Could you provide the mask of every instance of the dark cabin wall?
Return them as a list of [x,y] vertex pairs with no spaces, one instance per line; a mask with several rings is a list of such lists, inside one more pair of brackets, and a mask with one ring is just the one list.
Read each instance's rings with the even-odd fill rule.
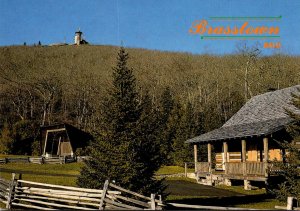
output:
[[[83,131],[70,125],[66,124],[57,124],[55,125],[45,126],[40,128],[40,142],[42,147],[41,148],[41,155],[43,154],[44,150],[46,135],[46,131],[49,130],[60,129],[65,128],[66,130],[66,135],[63,135],[64,139],[63,138],[64,141],[61,149],[63,150],[62,154],[66,155],[69,153],[66,151],[72,151],[74,154],[78,148],[79,150],[79,148],[84,150],[87,146],[89,146],[93,138],[90,134]],[[57,150],[54,151],[53,151],[52,155],[56,155],[57,154]],[[47,151],[49,151],[49,147],[47,143]],[[57,146],[55,145],[56,149],[57,149],[58,145]]]

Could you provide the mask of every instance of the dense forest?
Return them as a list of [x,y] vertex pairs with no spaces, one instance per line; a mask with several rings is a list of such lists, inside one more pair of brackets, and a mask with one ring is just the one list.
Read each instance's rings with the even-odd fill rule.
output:
[[[139,88],[139,98],[141,105],[147,95],[150,102],[156,118],[155,122],[159,122],[159,137],[167,156],[166,163],[178,163],[190,160],[192,151],[183,142],[187,139],[219,127],[227,120],[251,97],[266,92],[299,84],[300,78],[300,57],[278,54],[270,56],[263,56],[257,48],[244,46],[239,48],[235,54],[227,55],[211,55],[207,54],[199,55],[138,49],[125,49],[129,54],[128,66],[132,68]],[[111,86],[112,71],[119,48],[110,46],[55,46],[51,47],[43,46],[22,46],[0,47],[0,153],[29,154],[38,154],[38,130],[40,125],[47,125],[59,122],[66,122],[92,134],[101,130],[101,118],[105,109],[102,105],[108,95],[107,88]]]

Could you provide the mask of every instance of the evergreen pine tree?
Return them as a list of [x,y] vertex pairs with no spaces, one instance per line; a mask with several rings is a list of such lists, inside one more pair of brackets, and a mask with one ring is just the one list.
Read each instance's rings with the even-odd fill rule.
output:
[[283,162],[274,162],[275,167],[281,170],[277,173],[283,178],[283,182],[278,185],[279,186],[270,191],[275,193],[276,197],[281,200],[285,201],[288,196],[296,197],[300,200],[300,168],[299,170],[300,162],[300,154],[299,147],[296,146],[296,143],[300,141],[300,95],[293,94],[293,98],[292,103],[297,109],[297,111],[287,111],[290,117],[291,117],[295,120],[292,124],[287,127],[287,129],[291,136],[293,141],[286,141],[283,143],[279,143],[283,149],[287,152],[283,158]]
[[173,99],[171,91],[169,87],[166,87],[166,88],[163,92],[160,98],[159,117],[159,126],[160,124],[159,133],[159,138],[161,141],[161,153],[164,166],[165,165],[171,164],[170,149],[171,151],[172,145],[173,131],[171,130],[175,129],[170,125],[170,119],[174,112],[173,110],[175,106],[175,100]]
[[11,133],[9,127],[7,123],[6,122],[0,132],[0,154],[8,154],[12,153],[13,143],[13,139],[11,137]]
[[192,145],[190,144],[186,144],[184,143],[186,140],[195,136],[196,128],[195,129],[196,121],[194,113],[193,108],[190,102],[189,101],[185,108],[182,108],[178,110],[178,119],[175,138],[174,138],[172,147],[172,151],[173,163],[176,165],[183,165],[184,162],[192,162],[193,158],[193,152]]
[[91,188],[102,188],[105,180],[115,181],[117,185],[119,185],[130,190],[145,194],[157,193],[163,190],[163,186],[159,181],[155,181],[153,177],[155,172],[160,166],[161,162],[159,146],[156,140],[155,131],[156,127],[151,116],[151,104],[150,100],[147,96],[143,99],[138,99],[138,93],[136,89],[136,80],[131,69],[127,68],[128,55],[122,47],[118,54],[117,66],[113,68],[113,82],[112,87],[109,91],[109,97],[103,102],[102,123],[101,131],[97,134],[95,144],[94,142],[90,154],[90,158],[85,163],[77,182],[79,186]]
[[148,194],[150,193],[149,190],[152,190],[152,193],[159,193],[166,196],[163,192],[165,188],[163,184],[163,180],[158,180],[153,177],[154,173],[159,169],[163,162],[161,152],[160,150],[161,146],[160,140],[158,138],[158,134],[160,125],[158,120],[159,116],[156,108],[153,108],[151,99],[147,93],[143,98],[141,106],[142,110],[141,117],[136,127],[136,138],[137,158],[136,163],[143,163],[143,165],[137,166],[138,172],[140,172],[142,176],[138,178],[135,182],[135,186],[141,187],[140,192]]

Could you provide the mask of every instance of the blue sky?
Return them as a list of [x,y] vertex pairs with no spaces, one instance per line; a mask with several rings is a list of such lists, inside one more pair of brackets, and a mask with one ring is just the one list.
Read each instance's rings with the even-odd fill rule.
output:
[[[151,49],[187,52],[198,54],[205,53],[221,54],[232,53],[236,50],[236,45],[242,41],[235,40],[201,40],[200,35],[192,35],[188,33],[193,21],[207,19],[212,16],[243,17],[267,16],[268,17],[283,16],[279,21],[249,21],[250,25],[257,26],[261,25],[270,26],[275,25],[280,27],[280,40],[247,40],[248,46],[257,43],[262,46],[265,41],[281,42],[281,52],[289,54],[300,55],[300,0],[205,0],[91,0],[87,1],[73,0],[0,0],[0,46],[21,45],[25,42],[29,45],[40,41],[44,44],[63,42],[74,43],[74,32],[80,27],[85,39],[92,44],[107,45],[119,45],[123,42],[123,46]],[[215,22],[209,21],[214,26],[218,25],[231,26],[242,24],[244,22],[224,21]],[[274,49],[262,49],[265,54],[273,53]]]

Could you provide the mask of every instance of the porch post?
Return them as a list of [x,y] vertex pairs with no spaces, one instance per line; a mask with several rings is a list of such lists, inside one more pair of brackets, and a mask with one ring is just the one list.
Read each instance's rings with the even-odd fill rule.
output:
[[246,162],[246,140],[242,140],[242,162]]
[[198,145],[194,144],[194,156],[195,168],[195,172],[197,172],[197,167],[198,157],[198,153],[197,146]]
[[46,130],[45,142],[44,145],[43,156],[47,155],[46,154],[46,148],[48,137],[48,130]]
[[[228,174],[227,170],[227,166],[228,158],[227,160],[228,148],[228,144],[227,142],[223,142],[224,156],[224,162],[223,160],[224,164],[224,168],[226,176]],[[224,184],[227,186],[231,186],[231,180],[229,178],[225,178],[224,180]]]
[[224,168],[225,172],[226,175],[227,172],[226,165],[227,167],[226,163],[228,162],[227,159],[228,150],[228,146],[227,142],[223,142],[224,154],[224,162],[223,160],[224,164]]
[[268,166],[268,162],[267,164],[269,158],[268,151],[269,153],[268,144],[268,138],[266,137],[263,138],[264,153],[263,162],[264,160],[265,175],[267,178],[268,174],[267,170]]
[[[247,174],[246,158],[246,141],[244,138],[241,142],[242,146],[242,159],[243,175],[246,176]],[[251,185],[249,180],[245,179],[244,180],[244,189],[247,190],[251,190]]]
[[264,138],[263,138],[264,152],[264,157],[263,161],[266,162],[268,161],[268,138],[266,137]]
[[213,171],[212,170],[212,165],[211,167],[212,163],[212,148],[211,143],[208,143],[207,148],[208,152],[207,150],[208,154],[208,158],[209,168],[209,172]]

